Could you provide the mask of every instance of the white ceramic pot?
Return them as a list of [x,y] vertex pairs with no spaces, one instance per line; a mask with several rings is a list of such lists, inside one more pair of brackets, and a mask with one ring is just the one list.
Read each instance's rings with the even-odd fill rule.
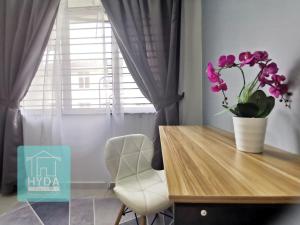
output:
[[237,150],[252,153],[260,153],[263,151],[267,122],[267,118],[249,118],[237,117],[233,117],[233,121],[235,138],[236,146]]

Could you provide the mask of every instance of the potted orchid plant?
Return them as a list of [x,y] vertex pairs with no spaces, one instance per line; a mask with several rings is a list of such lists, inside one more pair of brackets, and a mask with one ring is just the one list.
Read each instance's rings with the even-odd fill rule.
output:
[[[263,150],[267,121],[267,117],[273,109],[275,104],[275,99],[279,99],[279,102],[284,103],[286,107],[290,108],[291,101],[290,99],[291,93],[286,82],[286,76],[277,74],[279,70],[277,64],[273,62],[266,51],[257,51],[253,53],[249,52],[243,52],[239,54],[238,60],[237,61],[234,55],[223,55],[219,57],[217,69],[215,68],[211,62],[209,62],[206,70],[209,81],[212,83],[211,89],[213,92],[222,93],[223,97],[222,106],[233,114],[233,120],[236,145],[237,149],[246,152],[259,153]],[[226,93],[228,86],[221,76],[223,70],[236,68],[240,71],[243,81],[243,85],[237,96],[237,101],[233,106],[229,106],[228,99]],[[251,67],[258,66],[259,70],[258,74],[248,83],[243,69],[247,66]],[[267,96],[267,91],[269,92],[270,96]]]

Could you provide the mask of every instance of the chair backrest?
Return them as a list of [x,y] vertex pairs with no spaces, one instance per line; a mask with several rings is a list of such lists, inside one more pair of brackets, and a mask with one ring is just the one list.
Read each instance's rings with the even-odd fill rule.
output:
[[121,136],[112,138],[107,141],[105,148],[105,159],[107,168],[110,173],[112,178],[116,183],[123,178],[130,176],[135,175],[144,171],[151,169],[151,159],[152,161],[154,151],[153,144],[148,137],[142,134],[133,134],[131,135]]

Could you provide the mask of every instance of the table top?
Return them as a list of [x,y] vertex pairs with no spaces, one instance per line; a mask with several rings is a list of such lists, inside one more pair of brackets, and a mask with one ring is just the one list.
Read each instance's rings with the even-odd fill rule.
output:
[[169,198],[175,202],[192,203],[248,203],[259,204],[264,203],[268,204],[287,203],[300,203],[300,156],[295,154],[288,153],[272,147],[266,146],[262,154],[253,154],[241,152],[235,149],[234,139],[232,134],[213,128],[198,126],[159,126],[164,164],[168,186],[169,194]]

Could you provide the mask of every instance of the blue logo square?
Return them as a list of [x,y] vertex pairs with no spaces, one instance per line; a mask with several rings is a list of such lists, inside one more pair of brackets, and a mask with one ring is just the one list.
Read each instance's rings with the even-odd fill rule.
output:
[[70,148],[67,146],[20,146],[18,149],[18,201],[43,202],[56,202],[69,201],[70,197],[71,164],[70,155]]

